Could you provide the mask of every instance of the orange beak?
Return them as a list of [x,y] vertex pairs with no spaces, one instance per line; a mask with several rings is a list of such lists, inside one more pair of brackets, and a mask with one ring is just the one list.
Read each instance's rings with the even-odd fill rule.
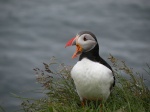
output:
[[76,58],[82,51],[82,46],[75,41],[78,39],[78,36],[77,36],[73,38],[66,43],[65,47],[76,45],[76,50],[73,55],[72,58]]

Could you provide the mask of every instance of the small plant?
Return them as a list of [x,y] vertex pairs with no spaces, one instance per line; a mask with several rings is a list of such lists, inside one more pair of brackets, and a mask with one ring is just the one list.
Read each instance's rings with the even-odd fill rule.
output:
[[[24,100],[22,104],[22,110],[25,112],[98,112],[100,111],[100,107],[95,107],[93,103],[84,107],[84,108],[80,105],[80,101],[75,89],[75,87],[72,79],[70,75],[71,66],[67,66],[61,63],[61,64],[57,63],[57,61],[55,57],[51,58],[50,63],[43,63],[44,67],[44,70],[38,69],[40,68],[35,68],[34,71],[36,72],[37,78],[37,82],[41,84],[42,85],[44,89],[43,90],[47,96],[46,98],[42,98],[38,100]],[[144,83],[144,78],[137,73],[134,73],[132,69],[127,66],[124,61],[120,61],[112,56],[111,54],[109,58],[109,59],[112,63],[114,72],[116,77],[116,84],[111,95],[106,102],[102,103],[102,108],[103,112],[150,112],[150,92],[148,88]],[[150,68],[148,68],[147,73],[150,73]],[[123,77],[126,76],[128,77]]]

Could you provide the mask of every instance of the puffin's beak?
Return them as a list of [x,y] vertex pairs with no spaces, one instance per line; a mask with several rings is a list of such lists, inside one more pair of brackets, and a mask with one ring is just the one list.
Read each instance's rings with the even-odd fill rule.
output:
[[66,43],[65,47],[76,45],[76,50],[73,55],[72,58],[74,58],[78,56],[82,51],[82,46],[75,41],[78,39],[78,36],[77,36],[71,39]]

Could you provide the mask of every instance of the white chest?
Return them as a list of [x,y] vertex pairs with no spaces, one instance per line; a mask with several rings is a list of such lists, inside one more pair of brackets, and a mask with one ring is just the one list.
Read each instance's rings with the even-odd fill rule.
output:
[[74,81],[78,94],[79,95],[81,100],[85,98],[86,99],[96,100],[97,99],[102,99],[106,100],[108,97],[110,93],[110,87],[114,80],[113,78],[112,71],[103,65],[99,63],[91,61],[88,59],[84,58],[76,64],[73,68],[71,72],[71,75]]

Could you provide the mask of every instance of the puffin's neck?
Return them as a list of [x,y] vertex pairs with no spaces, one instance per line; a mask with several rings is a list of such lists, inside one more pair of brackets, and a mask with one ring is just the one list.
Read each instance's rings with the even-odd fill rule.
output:
[[99,53],[99,48],[98,43],[93,49],[87,52],[83,52],[80,56],[79,59],[80,62],[83,58],[87,58],[92,61],[99,62],[100,61],[99,58],[100,58]]
[[108,68],[112,71],[112,69],[110,65],[103,59],[100,57],[99,52],[99,48],[98,43],[91,51],[85,52],[84,52],[80,55],[79,60],[80,62],[83,58],[87,58],[92,61],[97,62],[102,64]]

